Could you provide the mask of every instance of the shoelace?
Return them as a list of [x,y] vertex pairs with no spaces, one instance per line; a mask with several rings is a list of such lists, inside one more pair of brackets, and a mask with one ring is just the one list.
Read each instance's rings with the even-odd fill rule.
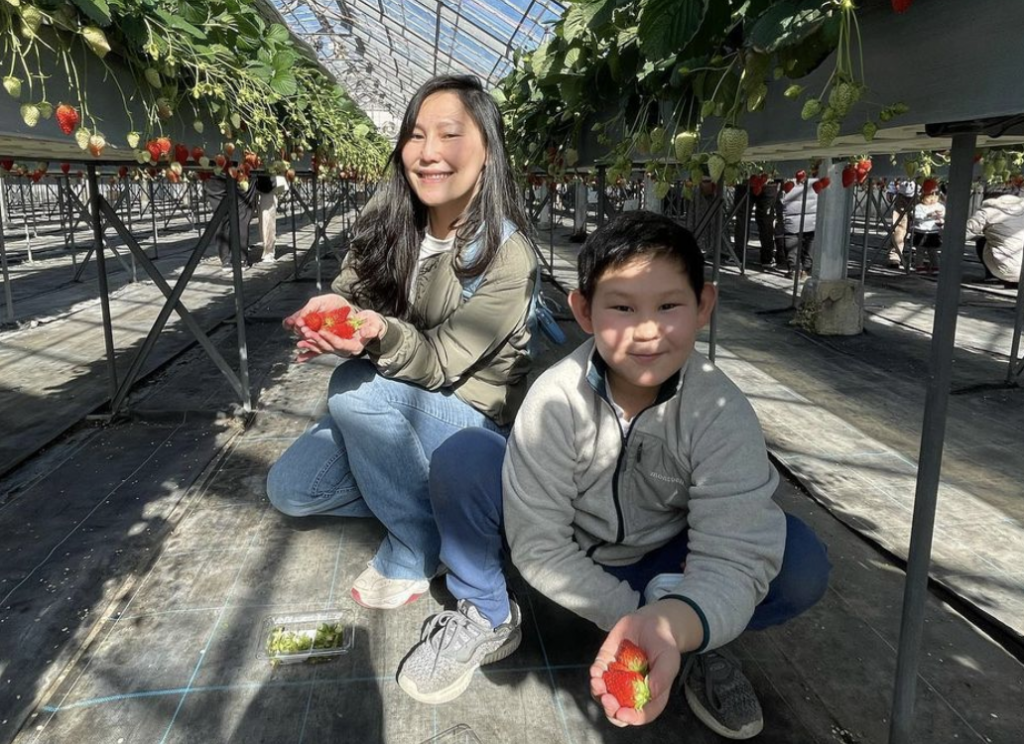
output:
[[[470,635],[479,635],[480,629],[468,616],[461,612],[448,610],[440,613],[430,622],[423,632],[422,639],[429,643],[434,652],[434,657],[431,671],[435,671],[442,652],[450,647],[457,651],[465,645],[465,640],[459,644],[455,642],[460,636],[459,630],[463,629]],[[472,631],[477,628],[476,634]]]

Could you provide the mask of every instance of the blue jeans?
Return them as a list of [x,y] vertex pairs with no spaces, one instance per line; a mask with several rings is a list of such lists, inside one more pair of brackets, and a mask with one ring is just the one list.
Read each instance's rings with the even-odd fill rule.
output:
[[[431,467],[431,495],[441,534],[441,557],[450,570],[447,580],[449,590],[458,599],[468,599],[494,624],[502,622],[508,614],[507,588],[502,570],[503,537],[501,469],[505,450],[504,437],[479,429],[467,429],[451,437],[434,452]],[[779,573],[770,583],[767,595],[756,609],[747,629],[759,630],[788,621],[813,606],[826,592],[830,567],[826,548],[808,526],[796,517],[787,514],[787,535],[782,566]],[[640,561],[628,566],[603,566],[607,572],[628,583],[643,596],[647,584],[659,573],[679,573],[687,552],[688,531],[684,531],[666,545],[645,555]]]
[[433,576],[438,567],[440,538],[429,496],[429,464],[434,450],[453,434],[467,427],[483,427],[491,433],[501,428],[449,391],[429,391],[416,385],[381,377],[370,362],[354,359],[339,365],[331,377],[328,394],[328,415],[297,439],[271,468],[267,481],[268,498],[277,509],[290,516],[326,515],[348,517],[376,517],[388,531],[371,563],[382,576],[398,579],[420,579]]

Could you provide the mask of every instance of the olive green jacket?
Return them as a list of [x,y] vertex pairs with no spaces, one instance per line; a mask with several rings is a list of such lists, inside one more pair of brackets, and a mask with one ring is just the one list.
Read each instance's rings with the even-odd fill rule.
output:
[[[472,296],[464,299],[463,287],[453,268],[454,251],[426,259],[417,276],[413,294],[413,306],[425,322],[422,328],[395,317],[385,316],[388,328],[383,338],[368,342],[365,355],[385,377],[411,382],[430,390],[449,390],[500,425],[510,425],[526,393],[526,376],[530,363],[527,351],[530,335],[526,322],[536,276],[536,256],[530,241],[520,232],[515,232],[503,243]],[[352,303],[352,290],[356,277],[347,258],[331,289]]]

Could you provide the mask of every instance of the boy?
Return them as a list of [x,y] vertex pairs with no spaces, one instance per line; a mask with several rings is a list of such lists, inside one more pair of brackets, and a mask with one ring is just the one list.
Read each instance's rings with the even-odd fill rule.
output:
[[[591,690],[616,725],[648,723],[663,711],[683,653],[690,653],[685,681],[687,699],[697,716],[722,736],[747,739],[762,730],[762,715],[752,688],[729,657],[713,652],[749,627],[760,628],[786,621],[815,603],[824,592],[829,568],[824,549],[806,526],[785,514],[771,501],[779,477],[769,462],[755,413],[735,385],[693,350],[698,331],[708,322],[716,300],[716,287],[704,283],[702,256],[692,235],[669,219],[644,211],[619,216],[589,237],[579,257],[579,289],[570,294],[570,305],[580,326],[595,337],[540,376],[528,394],[511,432],[502,470],[504,523],[514,563],[534,589],[610,632],[592,668]],[[483,546],[472,580],[448,584],[462,606],[495,608],[481,623],[465,624],[466,635],[495,645],[507,617],[519,617],[507,594],[500,566],[502,506],[496,468],[506,446],[499,435],[467,430],[449,440],[435,453],[431,469],[465,472],[460,493],[438,499],[478,513],[479,534],[463,536]],[[648,651],[652,700],[641,712],[618,708],[600,676],[624,636]],[[438,654],[433,663],[457,654],[441,650],[436,636],[423,641]]]

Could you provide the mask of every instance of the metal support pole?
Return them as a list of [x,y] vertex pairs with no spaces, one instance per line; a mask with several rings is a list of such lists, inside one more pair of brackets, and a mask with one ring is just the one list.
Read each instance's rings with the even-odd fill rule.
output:
[[318,211],[318,197],[319,193],[318,184],[318,171],[314,170],[312,178],[312,186],[311,207],[313,226],[314,246],[314,259],[316,267],[316,286],[318,293],[323,291],[322,271],[320,243],[319,236],[321,231],[319,222]]
[[[926,397],[901,622],[894,694],[888,744],[911,744],[917,676],[919,667],[924,613],[946,422],[962,271],[962,250],[951,249],[943,255],[938,283]],[[948,246],[960,246],[966,231],[974,151],[977,138],[976,134],[955,134],[952,141],[948,207],[942,243]]]
[[872,182],[869,178],[865,184],[864,219],[863,246],[860,271],[860,279],[862,286],[866,280],[866,275],[868,259],[868,243],[871,214],[871,207],[873,199],[873,189]]
[[97,266],[106,353],[111,400],[115,399],[118,388],[118,384],[114,345],[112,335],[112,321],[109,300],[109,292],[103,245],[103,224],[101,216],[100,201],[102,197],[99,190],[95,163],[87,165],[87,171],[90,206]]
[[1018,279],[1018,287],[1015,308],[1015,321],[1009,361],[1006,382],[1013,385],[1016,377],[1024,370],[1024,362],[1018,359],[1020,347],[1021,335],[1024,330],[1024,291],[1019,287],[1024,279],[1024,264],[1022,262],[1021,273]]
[[237,333],[239,364],[239,379],[242,391],[242,405],[245,412],[251,412],[251,395],[248,370],[248,360],[244,313],[244,301],[242,277],[242,249],[240,243],[240,233],[237,180],[229,177],[227,181],[227,189],[225,197],[229,203],[229,237],[232,256],[233,279],[234,283],[235,317]]
[[607,169],[605,165],[599,165],[597,171],[597,213],[596,217],[598,229],[604,225],[607,204],[606,187],[606,171]]
[[[712,268],[711,284],[717,288],[719,283],[721,256],[721,249],[724,232],[724,214],[726,207],[724,196],[724,177],[720,177],[717,186],[719,197],[716,201],[718,208],[715,220],[715,235]],[[713,364],[716,356],[718,307],[717,303],[710,320],[709,335],[709,359]]]
[[151,217],[152,237],[154,249],[154,259],[158,259],[158,231],[156,215],[155,186],[152,178],[147,179],[149,200],[149,208]]
[[2,273],[4,285],[5,304],[6,308],[8,322],[15,322],[14,312],[12,292],[7,259],[5,239],[3,225],[3,219],[0,219],[0,269]]

